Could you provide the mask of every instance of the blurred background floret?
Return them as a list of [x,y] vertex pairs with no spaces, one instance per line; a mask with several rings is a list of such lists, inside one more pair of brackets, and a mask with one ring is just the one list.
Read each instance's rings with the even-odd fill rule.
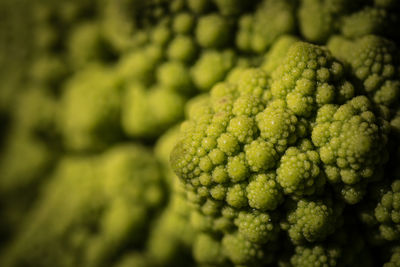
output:
[[0,0],[0,267],[83,266],[87,267],[264,266],[295,267],[400,266],[400,40],[400,3],[394,0],[59,0]]

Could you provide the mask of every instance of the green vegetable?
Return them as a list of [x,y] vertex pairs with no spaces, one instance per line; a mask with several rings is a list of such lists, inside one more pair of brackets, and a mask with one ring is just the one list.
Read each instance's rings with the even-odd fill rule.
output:
[[367,35],[353,41],[349,41],[341,37],[333,37],[328,44],[333,53],[351,66],[351,74],[362,92],[366,94],[376,103],[382,105],[389,106],[396,102],[400,93],[399,73],[400,61],[398,53],[396,49],[396,45],[391,41],[381,37],[373,35]]
[[208,259],[203,248],[197,259],[206,263],[225,258],[237,265],[257,264],[273,260],[274,252],[265,249],[279,246],[276,236],[285,232],[294,246],[322,241],[334,233],[344,219],[343,208],[361,201],[365,194],[365,186],[380,178],[380,172],[386,161],[386,143],[389,129],[388,122],[382,119],[367,97],[358,95],[350,81],[346,80],[346,68],[324,48],[299,41],[291,46],[282,62],[270,76],[260,69],[246,69],[241,71],[237,80],[229,81],[215,85],[206,99],[200,102],[201,107],[189,112],[189,118],[182,126],[182,135],[171,155],[171,167],[186,185],[187,198],[195,207],[194,212],[199,231],[214,233],[213,242],[221,242],[221,257],[215,257],[216,249],[211,250]]
[[288,0],[281,1],[267,0],[263,0],[259,5],[254,13],[255,14],[246,14],[241,17],[239,23],[239,30],[236,37],[236,43],[239,49],[246,51],[253,51],[259,53],[264,52],[280,35],[287,34],[294,32],[295,27],[294,14],[294,9],[296,5],[296,1]]
[[367,4],[362,1],[324,0],[301,0],[298,12],[299,18],[300,29],[305,38],[310,41],[317,42],[324,42],[332,35],[339,32],[348,37],[352,38],[359,37],[370,34],[381,34],[385,36],[397,36],[395,29],[388,26],[395,24],[397,19],[395,14],[396,10],[394,2],[382,3],[378,1],[370,1],[376,3],[371,3]]
[[400,3],[395,0],[253,0],[249,1],[233,0],[1,0],[0,6],[0,265],[6,267],[37,266],[139,267],[186,266],[274,266],[287,267],[382,266],[399,266],[400,219],[400,56],[399,49]]
[[113,71],[101,66],[91,65],[85,70],[78,73],[67,82],[61,101],[61,120],[62,133],[64,138],[65,146],[72,150],[97,150],[101,149],[118,138],[121,94],[118,78],[114,75]]
[[384,267],[392,267],[397,266],[400,262],[400,254],[399,249],[398,247],[394,249],[393,252],[392,257],[391,255],[390,261],[384,264]]
[[150,151],[138,145],[119,145],[99,156],[85,157],[70,157],[62,159],[56,169],[52,181],[43,188],[44,192],[29,214],[26,223],[12,244],[5,252],[2,266],[53,266],[54,262],[59,266],[109,266],[121,252],[121,248],[128,246],[139,247],[149,226],[147,222],[154,216],[155,211],[161,207],[164,197],[164,192],[160,173],[156,161]]

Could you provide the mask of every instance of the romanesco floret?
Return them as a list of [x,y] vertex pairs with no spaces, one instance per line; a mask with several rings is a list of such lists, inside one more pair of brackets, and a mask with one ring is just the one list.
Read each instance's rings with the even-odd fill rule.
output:
[[400,180],[394,180],[392,184],[390,189],[382,196],[378,204],[375,209],[375,216],[380,225],[379,224],[379,229],[381,234],[385,239],[390,240],[395,240],[400,239]]
[[307,140],[300,145],[300,149],[295,147],[291,147],[286,150],[284,155],[281,158],[280,165],[276,171],[277,175],[276,179],[282,188],[285,194],[291,194],[299,196],[304,195],[314,195],[325,185],[325,176],[319,167],[320,163],[320,157],[317,151],[313,149],[312,143]]
[[339,37],[332,38],[328,44],[334,55],[349,63],[352,70],[352,75],[356,80],[360,90],[364,93],[369,95],[372,100],[377,104],[389,106],[396,102],[400,93],[399,70],[399,58],[397,53],[395,44],[387,39],[373,35],[367,35],[352,41]]
[[69,149],[74,150],[96,150],[101,149],[117,139],[119,132],[119,123],[121,94],[121,90],[118,79],[113,71],[107,68],[101,66],[89,65],[85,71],[78,73],[67,82],[61,101],[61,128],[65,146]]
[[336,234],[330,237],[322,243],[315,243],[304,245],[299,245],[295,247],[294,252],[290,259],[291,266],[295,267],[318,266],[330,267],[339,266],[367,266],[371,267],[374,266],[370,254],[371,252],[368,246],[360,236],[361,233],[357,227],[352,225],[347,225],[344,227],[339,229]]
[[282,63],[272,74],[271,91],[273,96],[276,98],[286,99],[287,108],[296,115],[308,118],[311,114],[315,114],[315,110],[322,105],[330,103],[342,103],[354,96],[354,88],[352,84],[346,80],[344,68],[325,48],[312,45],[306,43],[298,42],[291,47]]
[[[360,96],[354,98],[342,106],[326,105],[319,110],[314,128],[312,132],[312,138],[313,142],[319,150],[321,160],[324,164],[324,168],[328,181],[334,184],[339,183],[345,200],[350,203],[355,203],[360,201],[364,194],[363,187],[358,187],[359,184],[376,179],[374,176],[378,174],[377,169],[385,163],[387,156],[383,144],[387,143],[385,134],[388,130],[386,125],[380,125],[379,119],[373,114],[370,107],[371,105],[366,97]],[[354,194],[346,194],[350,190],[355,190]]]
[[250,180],[249,184],[246,188],[247,197],[248,197],[249,206],[255,209],[263,211],[270,210],[274,210],[282,202],[283,198],[283,191],[279,184],[276,180],[276,174],[273,172],[268,172],[270,173],[254,175]]
[[[222,251],[225,257],[235,264],[252,264],[269,259],[274,256],[265,247],[275,247],[275,237],[285,231],[294,244],[311,243],[323,240],[334,232],[340,223],[344,203],[354,204],[361,201],[367,184],[377,179],[385,160],[388,123],[380,119],[366,96],[357,96],[352,83],[346,80],[346,68],[324,48],[299,41],[291,46],[281,64],[269,77],[262,69],[244,69],[235,71],[236,78],[230,77],[226,82],[215,85],[208,96],[203,96],[188,113],[188,120],[182,124],[182,135],[171,154],[171,164],[176,173],[186,185],[187,199],[193,204],[192,223],[198,231],[215,233],[214,239],[222,242]],[[287,222],[275,220],[275,211],[290,199],[294,202],[294,208],[286,209]]]
[[196,40],[201,47],[208,48],[215,48],[219,47],[224,46],[230,41],[229,39],[231,35],[231,22],[225,18],[217,14],[209,14],[211,15],[202,16],[199,20],[195,30]]
[[337,248],[326,248],[319,245],[310,247],[298,246],[295,249],[295,254],[291,258],[291,264],[295,267],[305,266],[326,267],[337,266],[337,258],[340,254]]
[[319,200],[315,201],[306,199],[302,199],[297,202],[296,207],[292,210],[290,210],[287,216],[287,221],[288,225],[283,225],[284,228],[288,227],[288,233],[293,243],[298,244],[304,243],[306,241],[311,242],[324,240],[326,236],[332,233],[337,225],[337,219],[340,214],[340,207],[333,207],[331,201],[323,201]]
[[344,36],[353,38],[363,36],[370,34],[380,34],[386,31],[392,16],[388,10],[382,8],[372,7],[367,6],[359,11],[342,18],[341,27],[341,32]]
[[388,25],[393,26],[397,24],[396,9],[391,7],[391,3],[380,3],[377,1],[373,3],[362,1],[325,0],[324,0],[301,0],[298,11],[300,30],[303,36],[309,41],[321,43],[325,42],[332,34],[341,33],[347,37],[354,38],[370,34],[381,34],[384,36],[396,36],[395,30]]
[[173,30],[177,33],[183,34],[187,34],[191,32],[192,31],[194,27],[195,19],[194,15],[188,12],[183,12],[179,13],[174,17],[172,26]]
[[246,14],[241,17],[239,23],[239,29],[236,36],[236,44],[240,50],[259,53],[263,52],[281,35],[294,32],[295,24],[293,13],[294,13],[295,1],[287,0],[281,1],[267,0],[263,0],[256,9],[255,13]]
[[301,0],[298,12],[300,29],[303,35],[308,41],[317,42],[324,42],[331,34],[335,32],[338,17],[342,16],[354,9],[354,6],[358,7],[360,1],[356,1],[330,0]]
[[162,51],[160,46],[156,45],[148,45],[139,50],[134,50],[130,52],[124,57],[120,61],[117,66],[118,72],[121,76],[121,78],[127,81],[133,80],[137,82],[141,82],[147,85],[147,84],[151,83],[154,78],[155,70],[157,65],[160,61],[162,57]]
[[29,219],[17,237],[7,251],[2,266],[109,266],[120,254],[133,245],[138,247],[145,237],[148,227],[148,222],[153,217],[156,210],[162,206],[164,191],[157,163],[150,151],[141,146],[127,144],[114,147],[100,156],[82,157],[71,157],[63,159],[58,166],[51,181],[46,187],[32,211],[28,215]]
[[236,265],[253,264],[257,264],[257,263],[261,264],[266,261],[264,258],[264,253],[270,251],[264,251],[260,245],[251,242],[240,234],[236,233],[234,234],[228,234],[223,237],[222,242],[222,247],[224,254],[228,256],[231,261]]
[[196,53],[197,47],[194,42],[189,36],[181,35],[176,37],[176,38],[172,40],[167,49],[167,55],[169,59],[174,60],[185,62],[191,62],[196,55]]
[[171,90],[180,93],[184,95],[190,94],[192,90],[192,83],[189,70],[185,66],[182,62],[178,61],[170,61],[160,65],[157,71],[157,80],[160,85],[166,87]]
[[175,92],[167,87],[152,88],[148,91],[142,84],[133,84],[126,88],[125,87],[124,98],[122,104],[121,116],[122,127],[125,133],[134,137],[145,137],[150,138],[158,135],[183,116],[185,97]]
[[236,56],[234,52],[230,50],[221,51],[221,52],[213,50],[205,50],[200,56],[197,62],[192,66],[191,73],[194,84],[201,90],[210,90],[212,86],[218,82],[223,80],[228,72],[234,65],[236,58]]
[[235,224],[238,228],[238,233],[242,235],[245,239],[255,243],[261,244],[269,242],[271,240],[275,240],[279,231],[279,225],[278,227],[276,216],[270,215],[264,212],[249,212],[241,211],[238,216],[235,220]]

